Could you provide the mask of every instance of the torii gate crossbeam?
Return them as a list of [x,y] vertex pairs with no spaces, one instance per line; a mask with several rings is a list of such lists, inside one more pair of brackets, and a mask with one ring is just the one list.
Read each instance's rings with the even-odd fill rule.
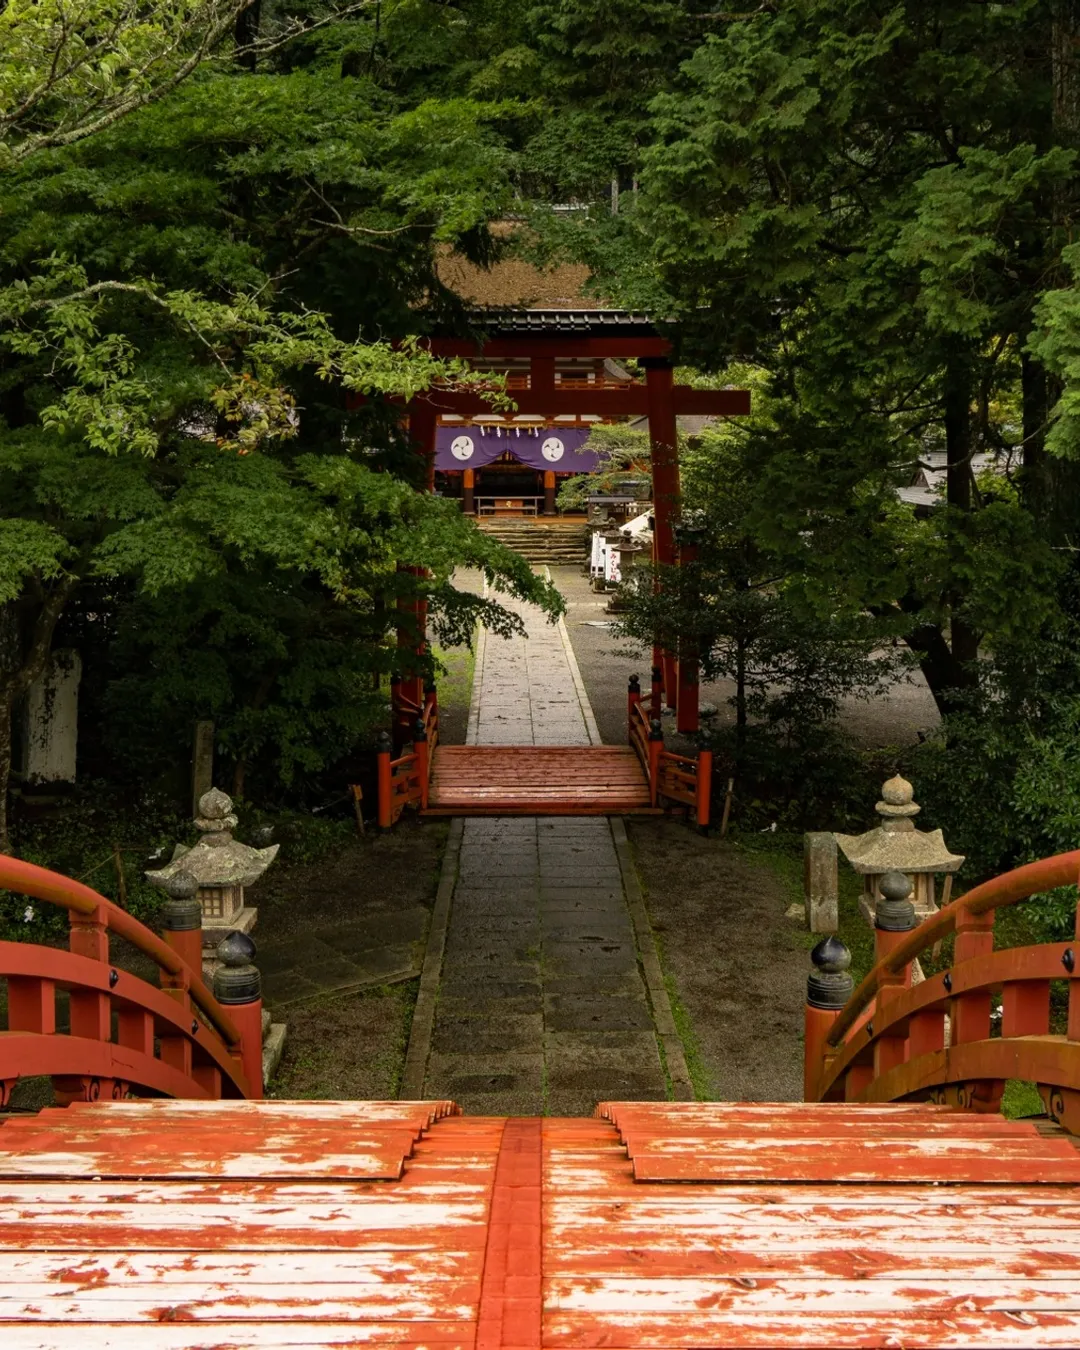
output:
[[[481,312],[475,317],[485,332],[476,339],[436,336],[427,341],[436,356],[462,357],[489,368],[501,361],[528,362],[528,389],[513,391],[517,414],[550,417],[572,415],[601,417],[647,416],[651,448],[655,529],[652,559],[661,566],[676,566],[690,558],[689,547],[678,548],[676,532],[681,509],[677,421],[679,414],[738,416],[750,413],[750,391],[732,389],[704,390],[674,383],[673,342],[659,332],[647,316],[620,311],[506,310]],[[412,439],[418,452],[426,456],[428,489],[434,486],[435,433],[439,416],[469,417],[491,412],[491,404],[472,389],[433,388],[405,405]],[[679,732],[698,730],[698,659],[696,651],[668,652],[655,645],[653,656],[666,704],[675,710]],[[644,370],[646,378],[611,387],[569,386],[558,381],[556,361],[581,358],[635,360]],[[418,683],[402,691],[419,706],[424,701]],[[423,614],[416,621],[423,632]]]

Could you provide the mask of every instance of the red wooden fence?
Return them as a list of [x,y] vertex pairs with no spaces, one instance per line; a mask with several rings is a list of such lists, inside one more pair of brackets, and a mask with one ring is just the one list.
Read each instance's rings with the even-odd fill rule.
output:
[[[390,829],[409,805],[422,810],[427,808],[432,760],[439,741],[439,726],[437,696],[434,687],[427,687],[422,710],[417,710],[412,720],[412,748],[394,759],[392,742],[388,736],[381,739],[377,752],[378,824],[381,829]],[[400,703],[394,709],[395,727],[399,724],[402,714]]]
[[710,821],[711,805],[712,752],[702,748],[694,758],[664,750],[662,725],[659,716],[650,717],[643,702],[637,676],[630,678],[628,694],[628,739],[637,754],[648,779],[651,803],[655,807],[668,800],[694,810],[698,829],[707,830]]
[[[1035,1081],[1048,1113],[1071,1133],[1080,1133],[1080,986],[1075,955],[1080,946],[1080,908],[1072,941],[994,950],[994,912],[1056,887],[1077,884],[1080,873],[1080,849],[1023,866],[976,887],[917,926],[896,921],[906,902],[892,902],[893,915],[883,927],[879,901],[875,967],[840,1007],[849,956],[841,943],[827,938],[812,954],[817,970],[808,983],[805,1049],[805,1094],[808,1100],[886,1101],[929,1100],[984,1111],[997,1110],[1007,1079]],[[956,934],[951,967],[911,986],[912,962],[950,934]],[[1050,1035],[1051,981],[1069,982],[1066,1034]],[[992,1034],[992,996],[1001,995],[1000,1034]]]
[[[60,1102],[147,1094],[189,1098],[261,1097],[261,1003],[225,1010],[203,982],[201,967],[201,930],[167,933],[164,940],[94,890],[55,872],[0,854],[0,887],[67,910],[70,921],[69,951],[18,942],[0,942],[0,978],[7,979],[8,1029],[0,1035],[0,1106],[8,1102],[13,1083],[23,1076],[50,1075]],[[160,989],[110,962],[109,935],[124,938],[159,967]],[[56,991],[69,992],[69,1032],[57,1031]]]

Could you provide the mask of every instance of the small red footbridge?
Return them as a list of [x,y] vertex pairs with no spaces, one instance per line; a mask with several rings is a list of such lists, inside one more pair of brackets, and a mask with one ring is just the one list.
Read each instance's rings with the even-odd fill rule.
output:
[[439,744],[437,693],[428,688],[422,707],[398,696],[395,727],[401,748],[395,756],[392,738],[386,734],[378,752],[378,821],[381,828],[391,828],[408,807],[425,816],[658,815],[669,809],[692,812],[699,828],[708,829],[711,811],[712,755],[706,748],[689,757],[666,750],[660,715],[660,689],[657,681],[647,711],[637,679],[632,677],[628,693],[628,744],[623,746],[448,746]]
[[[117,1018],[137,1010],[153,1024],[136,1053],[153,1061],[181,1030],[174,1017],[107,962],[104,982],[84,967],[42,965],[74,953],[0,950],[8,979],[43,982],[36,1004],[49,1023],[50,991],[98,997],[102,1053],[86,1031],[36,1030],[39,1058],[27,1064],[19,1029],[0,1036],[0,1079],[60,1069],[64,1093],[110,1078],[125,1089],[0,1123],[0,1344],[7,1350],[131,1345],[187,1350],[210,1346],[456,1347],[460,1350],[751,1347],[1074,1347],[1080,1343],[1080,991],[1072,942],[994,950],[994,912],[1080,876],[1080,851],[1019,869],[973,890],[910,932],[879,923],[877,965],[852,994],[838,942],[816,948],[806,1011],[805,1103],[605,1102],[591,1119],[463,1116],[452,1102],[308,1102],[211,1100],[210,1086],[244,1096],[241,1041],[220,1025],[218,1049],[195,1061],[213,1012],[196,999],[189,1080],[125,1059]],[[997,1109],[1005,1081],[1016,1076],[1037,1083],[1048,1112],[1035,1120],[1005,1120]],[[35,895],[64,881],[3,859],[0,882]],[[953,937],[950,968],[911,986],[913,959]],[[192,977],[159,952],[170,986],[192,995]],[[103,921],[99,898],[94,921],[106,939],[122,925]],[[73,908],[72,944],[89,912]],[[70,1041],[61,1058],[44,1043]],[[183,1081],[189,1100],[167,1099]]]

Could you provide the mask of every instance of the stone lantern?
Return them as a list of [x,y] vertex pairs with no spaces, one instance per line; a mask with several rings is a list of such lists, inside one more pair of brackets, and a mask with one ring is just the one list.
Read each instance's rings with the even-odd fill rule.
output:
[[231,799],[218,789],[211,789],[200,797],[195,822],[203,837],[191,848],[178,844],[169,863],[162,869],[144,873],[151,883],[168,890],[175,873],[184,872],[193,877],[198,887],[196,894],[202,912],[204,957],[227,935],[236,931],[249,934],[256,924],[257,910],[244,904],[244,890],[260,878],[276,857],[280,845],[253,848],[234,839],[232,832],[237,823]]
[[925,832],[916,829],[914,818],[922,809],[913,801],[913,786],[898,774],[883,785],[882,796],[875,809],[882,818],[880,826],[859,835],[835,834],[836,844],[856,872],[863,875],[864,887],[859,906],[871,927],[881,893],[880,882],[886,873],[894,871],[907,875],[913,887],[912,902],[919,922],[937,910],[935,880],[937,874],[949,875],[956,872],[965,860],[963,855],[954,855],[946,848],[941,829]]

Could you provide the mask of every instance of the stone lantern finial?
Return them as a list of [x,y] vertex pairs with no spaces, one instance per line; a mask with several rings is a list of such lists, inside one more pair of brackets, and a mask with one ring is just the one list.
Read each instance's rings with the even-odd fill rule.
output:
[[922,808],[914,802],[914,791],[911,783],[898,774],[883,784],[881,800],[876,803],[875,811],[883,817],[882,829],[891,832],[912,832],[915,828],[913,817],[920,813]]

